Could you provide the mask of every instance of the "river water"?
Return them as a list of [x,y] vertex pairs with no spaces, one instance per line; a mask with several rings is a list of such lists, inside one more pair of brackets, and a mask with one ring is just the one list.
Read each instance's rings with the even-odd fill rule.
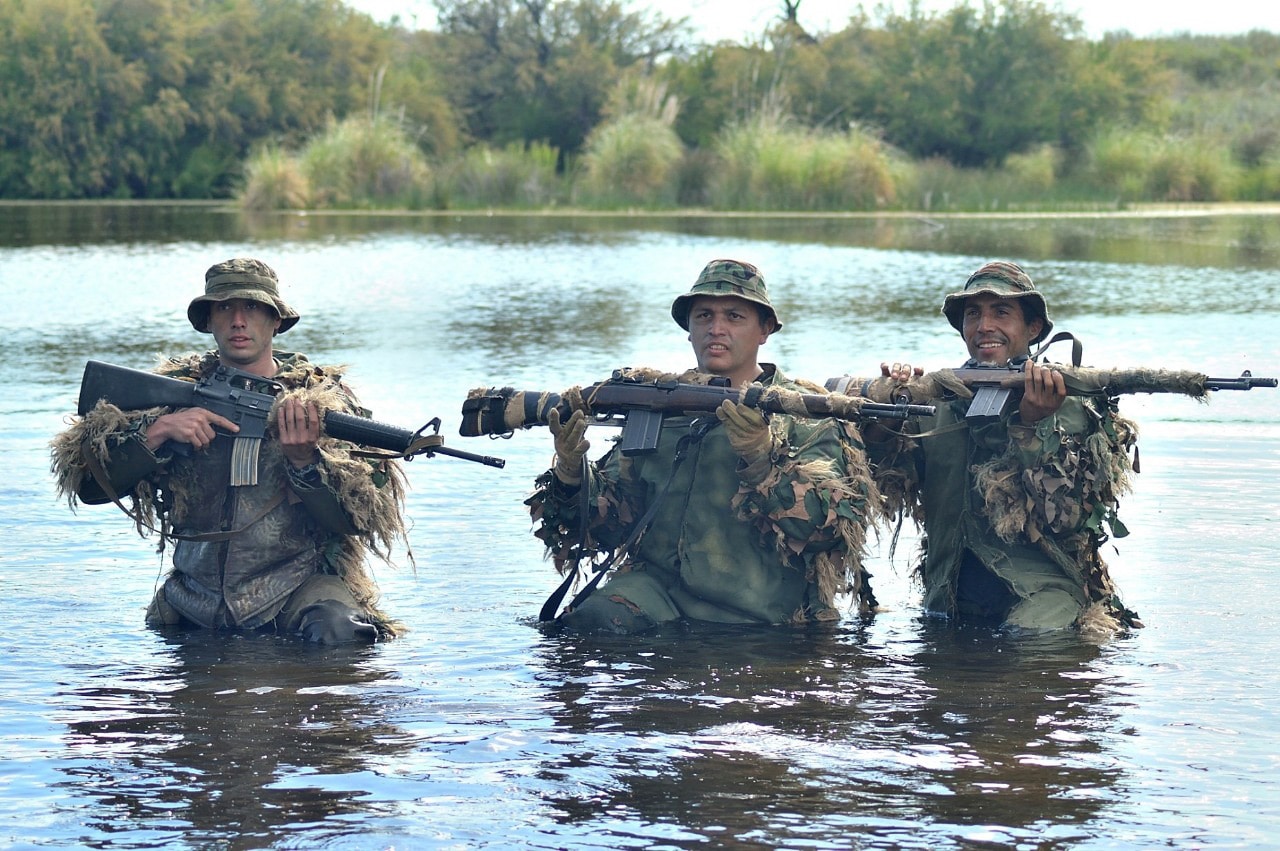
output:
[[[1029,219],[297,216],[252,220],[208,206],[0,205],[0,523],[6,544],[0,552],[0,846],[19,848],[763,848],[854,849],[1258,848],[1273,844],[1280,819],[1280,593],[1280,392],[1217,393],[1208,406],[1175,396],[1125,398],[1122,408],[1141,423],[1141,474],[1120,515],[1133,532],[1107,550],[1116,580],[1147,628],[1098,647],[1066,635],[1017,640],[922,620],[909,575],[910,529],[892,560],[884,537],[871,566],[885,613],[816,631],[719,629],[625,641],[544,635],[533,621],[557,579],[533,538],[522,501],[552,453],[545,429],[498,440],[457,436],[460,403],[470,387],[503,385],[556,391],[601,379],[617,366],[689,367],[692,354],[667,310],[708,259],[731,255],[761,265],[786,326],[763,350],[787,372],[819,381],[903,357],[928,368],[958,364],[964,348],[938,313],[942,297],[987,259],[1019,259],[1048,295],[1057,326],[1083,339],[1086,365],[1188,368],[1218,376],[1280,374],[1280,218],[1266,213]],[[277,343],[350,368],[347,377],[378,420],[413,428],[440,416],[449,446],[507,458],[504,470],[439,456],[410,463],[411,550],[376,568],[386,609],[413,627],[404,639],[365,649],[320,649],[280,638],[154,634],[141,621],[164,565],[113,506],[70,509],[54,497],[46,447],[73,408],[87,358],[145,369],[157,354],[205,347],[183,316],[209,264],[243,254],[274,265],[303,321]],[[594,453],[611,435],[592,429]]]

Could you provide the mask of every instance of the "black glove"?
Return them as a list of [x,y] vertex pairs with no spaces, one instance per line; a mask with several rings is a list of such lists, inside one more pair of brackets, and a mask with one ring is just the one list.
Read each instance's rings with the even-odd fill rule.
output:
[[308,606],[299,613],[299,633],[308,641],[329,645],[349,643],[375,643],[378,639],[378,630],[363,613],[338,600],[326,599]]

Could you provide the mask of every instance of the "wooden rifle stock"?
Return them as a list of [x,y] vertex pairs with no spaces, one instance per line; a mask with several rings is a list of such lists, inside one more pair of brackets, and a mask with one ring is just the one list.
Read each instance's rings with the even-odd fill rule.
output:
[[562,422],[578,409],[602,422],[624,420],[623,451],[628,454],[656,449],[657,431],[665,414],[713,413],[724,401],[734,401],[763,411],[807,418],[834,418],[855,421],[870,417],[904,418],[935,413],[933,406],[882,402],[836,394],[806,393],[754,383],[739,389],[723,385],[680,382],[673,377],[647,378],[628,370],[617,370],[609,380],[561,394],[500,388],[476,388],[469,393],[462,409],[461,435],[507,435],[519,429],[546,424],[551,409],[557,409]]
[[[1002,365],[977,366],[938,370],[912,379],[904,384],[882,376],[864,379],[847,375],[827,380],[826,387],[834,392],[852,392],[874,400],[887,402],[939,398],[946,390],[964,398],[970,394],[974,399],[965,418],[977,420],[999,416],[1014,395],[1022,389],[1025,380],[1022,362]],[[1247,369],[1239,378],[1211,378],[1198,372],[1143,368],[1131,369],[1098,369],[1052,364],[1052,368],[1062,374],[1068,395],[1109,397],[1140,393],[1175,393],[1203,399],[1210,391],[1277,387],[1277,378],[1254,377]]]

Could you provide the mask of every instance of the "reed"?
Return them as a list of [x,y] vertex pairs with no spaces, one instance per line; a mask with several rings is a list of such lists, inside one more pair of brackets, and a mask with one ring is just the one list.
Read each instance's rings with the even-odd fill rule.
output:
[[423,154],[397,123],[388,120],[353,117],[333,124],[307,144],[299,156],[301,170],[311,184],[313,204],[318,207],[359,208],[423,207],[431,194],[431,171]]
[[753,120],[730,127],[717,138],[718,165],[707,187],[711,205],[718,209],[763,210],[871,210],[893,205],[897,192],[894,176],[897,168],[893,152],[874,136],[855,127],[842,134],[798,127],[781,120],[757,116]]
[[1210,134],[1186,134],[1174,137],[1147,131],[1113,129],[1100,134],[1089,147],[1082,178],[1096,189],[1116,192],[1122,201],[1155,201],[1198,202],[1227,200],[1235,197],[1245,172],[1233,158],[1228,145]]
[[442,163],[437,170],[433,191],[433,205],[440,208],[479,209],[493,207],[531,209],[558,205],[565,194],[564,180],[557,176],[558,150],[546,143],[536,142],[527,144],[513,143],[501,148],[478,145],[467,149],[461,156]]
[[582,175],[575,185],[575,198],[585,206],[612,208],[637,206],[652,207],[670,207],[676,204],[679,170],[684,148],[673,128],[661,119],[632,112],[600,125],[588,138],[582,161]]
[[304,209],[310,205],[310,184],[300,170],[297,160],[285,151],[276,146],[265,146],[252,154],[245,164],[243,185],[237,197],[238,205],[247,210],[267,211],[271,210]]

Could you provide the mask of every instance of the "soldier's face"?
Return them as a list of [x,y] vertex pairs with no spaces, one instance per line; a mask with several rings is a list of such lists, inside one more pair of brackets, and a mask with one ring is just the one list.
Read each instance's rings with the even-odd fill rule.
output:
[[758,374],[758,351],[773,330],[773,321],[762,322],[760,313],[753,302],[734,296],[705,297],[701,296],[692,300],[689,317],[689,336],[700,371],[731,378],[735,384],[752,381]]
[[1017,299],[1002,298],[990,293],[980,293],[964,300],[962,335],[971,358],[984,363],[1004,364],[1013,358],[1027,355],[1030,350],[1030,341],[1040,333],[1044,323],[1038,318],[1028,323],[1021,305]]
[[257,301],[236,298],[210,304],[209,328],[216,342],[220,357],[224,362],[244,367],[257,364],[265,357],[270,357],[273,336],[281,321],[272,308]]

